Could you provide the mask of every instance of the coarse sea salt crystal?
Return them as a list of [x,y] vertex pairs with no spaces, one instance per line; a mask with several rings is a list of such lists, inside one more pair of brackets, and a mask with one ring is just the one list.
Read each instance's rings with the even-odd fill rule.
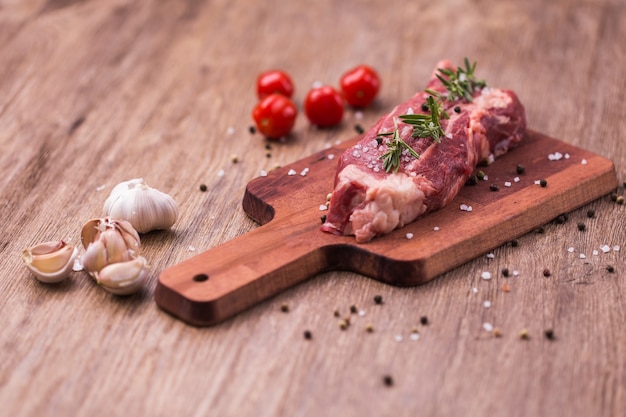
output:
[[539,180],[535,180],[534,183],[536,185],[540,185],[541,183],[541,181]]
[[234,127],[228,127],[226,132],[228,135],[232,135],[235,131]]
[[512,183],[507,181],[505,183],[504,181],[504,186],[507,187],[511,187]]
[[97,187],[96,186],[96,191],[101,191],[107,186],[103,184],[104,185],[101,185]]
[[260,176],[262,177],[266,177],[268,175],[267,171],[263,170],[260,171]]
[[608,253],[610,251],[610,247],[608,245],[604,245],[600,247],[600,251],[601,249],[603,253]]
[[360,111],[356,111],[354,114],[355,119],[359,120],[363,118],[363,113]]
[[582,165],[586,165],[587,164],[587,160],[586,159],[582,159],[581,162]]
[[484,175],[483,180],[486,181],[489,179],[488,175]]
[[515,270],[512,272],[513,276],[517,276],[519,275],[519,271]]
[[470,206],[465,204],[461,204],[460,206],[460,210],[470,212],[472,211],[472,206]]
[[80,260],[80,259],[76,258],[73,264],[72,270],[76,272],[81,271],[83,270],[83,266]]
[[323,204],[319,206],[319,210],[322,211],[328,210],[328,206]]
[[491,273],[487,271],[485,271],[481,273],[481,278],[484,280],[490,280],[491,278]]
[[307,168],[304,168],[300,173],[301,176],[306,176],[308,174],[309,170],[308,166]]
[[193,246],[191,244],[188,248],[188,250],[191,252],[193,252],[197,249]]
[[556,153],[550,154],[548,155],[548,159],[552,161],[556,161],[562,159],[563,156],[564,155],[559,152],[554,152]]
[[435,231],[439,231],[441,229],[437,226],[436,226],[432,229]]
[[413,239],[414,235],[413,233],[406,233],[406,238],[410,240],[411,239]]
[[619,245],[615,245],[613,248],[613,250],[617,252],[620,251],[620,247]]
[[598,250],[593,250],[592,253],[594,256],[598,256],[599,254]]
[[362,317],[365,316],[366,312],[363,310],[359,310],[358,315]]
[[483,324],[483,329],[488,332],[492,332],[493,330],[493,325],[491,323],[487,322],[486,322],[484,323]]
[[489,253],[485,256],[489,259],[494,259],[495,257],[496,256],[492,253]]
[[516,177],[512,180],[517,183],[520,182],[520,178],[518,177]]
[[403,336],[399,334],[395,336],[395,340],[398,342],[401,342],[403,340]]
[[293,169],[290,169],[287,174],[289,176],[295,176],[297,172]]
[[327,155],[327,157],[329,160],[333,160],[335,157],[335,155],[334,154],[331,154]]
[[565,159],[569,159],[570,157],[571,156],[567,153],[565,153],[564,156]]
[[585,259],[586,257],[587,256],[583,253],[580,253],[579,256],[580,259]]
[[473,286],[472,291],[474,294],[478,293],[478,288],[474,287]]
[[409,336],[410,340],[415,341],[419,340],[420,336],[420,334],[415,332],[414,332]]
[[490,308],[491,306],[491,302],[489,300],[485,300],[483,303],[484,308]]
[[220,169],[217,174],[218,177],[222,177],[226,174],[225,173],[224,169]]
[[574,247],[569,247],[568,250],[569,253],[573,253],[575,251]]

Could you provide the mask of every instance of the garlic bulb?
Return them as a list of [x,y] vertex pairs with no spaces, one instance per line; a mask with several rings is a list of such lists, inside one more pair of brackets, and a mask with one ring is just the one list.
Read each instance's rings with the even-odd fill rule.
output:
[[149,267],[145,258],[140,256],[129,261],[110,264],[102,269],[97,276],[97,283],[102,286],[105,290],[117,295],[129,295],[137,292],[141,289],[145,282],[149,273]]
[[63,281],[69,274],[72,270],[78,249],[62,240],[57,242],[55,241],[47,242],[24,249],[22,256],[24,262],[27,267],[39,281],[46,283],[55,283]]
[[139,178],[123,182],[115,186],[105,202],[104,211],[106,216],[126,220],[140,233],[169,228],[176,222],[178,215],[178,205],[172,197],[147,185],[143,179]]
[[138,233],[129,222],[108,217],[89,220],[83,227],[81,233],[82,243],[86,250],[82,257],[83,268],[91,275],[97,279],[100,271],[108,265],[120,262],[126,262],[134,259],[139,256],[140,248],[140,239]]

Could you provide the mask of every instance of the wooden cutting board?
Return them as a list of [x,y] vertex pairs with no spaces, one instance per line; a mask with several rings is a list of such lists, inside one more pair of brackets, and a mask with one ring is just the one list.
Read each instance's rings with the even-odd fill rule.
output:
[[[325,212],[320,210],[332,188],[338,156],[361,138],[356,138],[255,179],[248,184],[243,200],[243,210],[262,226],[161,272],[155,292],[156,303],[166,311],[190,324],[209,325],[219,322],[321,272],[332,270],[350,270],[392,285],[409,286],[421,284],[536,228],[567,212],[609,193],[617,187],[617,179],[612,161],[531,130],[521,145],[489,166],[480,168],[489,179],[464,187],[451,204],[401,229],[363,244],[356,243],[354,237],[329,235],[320,231],[321,217]],[[523,175],[516,172],[518,164],[525,167]],[[562,154],[560,159],[550,160],[549,155]],[[535,182],[543,179],[547,181],[545,188]],[[460,210],[461,205],[471,206],[471,211]],[[499,191],[490,190],[492,184],[498,184]]]

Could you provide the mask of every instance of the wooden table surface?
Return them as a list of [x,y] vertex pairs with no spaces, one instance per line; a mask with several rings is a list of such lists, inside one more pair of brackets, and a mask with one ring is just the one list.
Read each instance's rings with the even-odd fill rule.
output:
[[[613,160],[619,182],[616,193],[623,196],[626,177],[626,3],[621,0],[490,1],[485,0],[258,2],[250,1],[0,0],[0,206],[3,230],[0,248],[0,415],[12,416],[142,415],[147,416],[626,416],[626,208],[607,196],[570,213],[565,224],[551,223],[518,239],[518,246],[507,244],[424,285],[410,288],[392,287],[349,272],[330,272],[316,277],[213,327],[191,327],[159,309],[152,298],[160,271],[258,227],[240,208],[245,185],[262,171],[287,164],[354,136],[356,123],[366,128],[394,106],[422,88],[437,61],[446,57],[459,64],[465,56],[478,62],[477,73],[491,85],[515,90],[526,107],[530,128]],[[180,206],[180,216],[172,230],[142,235],[142,251],[153,267],[146,288],[133,297],[115,297],[97,286],[84,272],[75,272],[61,285],[42,285],[22,266],[21,253],[25,247],[48,240],[68,239],[78,244],[83,223],[102,214],[102,204],[115,184],[136,177],[173,196]],[[375,104],[359,113],[349,108],[340,127],[324,130],[312,128],[301,113],[290,139],[267,150],[262,135],[249,133],[256,75],[263,70],[280,67],[293,75],[299,107],[313,82],[337,85],[341,73],[362,62],[377,68],[384,84]],[[346,317],[352,304],[364,313],[351,315],[351,327],[341,331],[334,310]],[[519,276],[504,278],[501,269],[518,270]],[[492,323],[501,336],[484,330],[483,323]],[[480,279],[483,270],[493,273],[490,281]],[[384,304],[374,304],[373,296],[382,295]]]

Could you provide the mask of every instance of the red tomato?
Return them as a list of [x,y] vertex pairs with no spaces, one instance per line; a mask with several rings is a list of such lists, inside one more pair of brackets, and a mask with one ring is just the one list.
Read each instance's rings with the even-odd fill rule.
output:
[[289,134],[294,125],[297,114],[297,108],[291,99],[280,94],[272,94],[267,96],[258,103],[253,110],[252,115],[258,129],[262,134],[271,139],[278,139]]
[[343,117],[344,107],[343,99],[340,93],[331,86],[322,86],[310,90],[305,99],[304,107],[305,113],[310,122],[320,127],[328,127],[336,125],[340,123]]
[[293,82],[288,74],[279,70],[271,70],[260,74],[257,78],[257,96],[261,99],[271,94],[278,93],[290,98],[293,94],[294,90]]
[[354,107],[366,107],[373,101],[379,91],[381,82],[379,77],[375,70],[368,66],[364,65],[360,65],[345,73],[341,78],[340,83],[342,91],[348,104]]

